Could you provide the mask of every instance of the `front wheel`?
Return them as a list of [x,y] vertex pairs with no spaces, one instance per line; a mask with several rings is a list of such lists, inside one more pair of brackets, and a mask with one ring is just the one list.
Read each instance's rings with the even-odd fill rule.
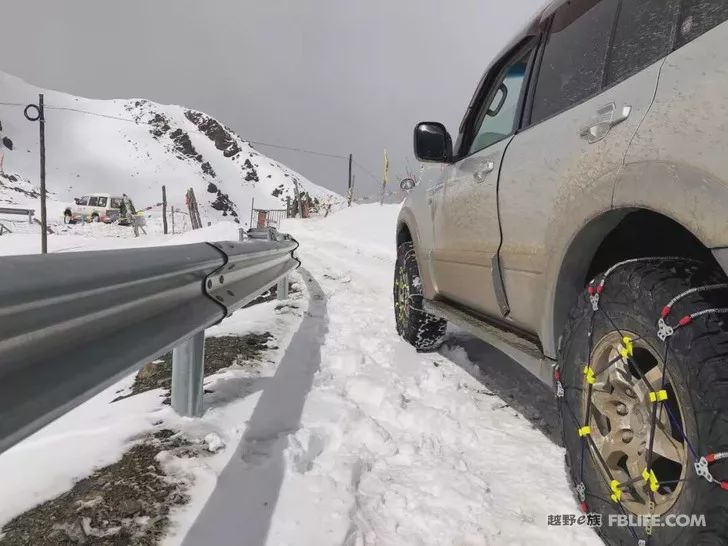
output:
[[395,269],[393,295],[396,326],[399,335],[419,351],[434,351],[441,345],[445,335],[447,325],[446,321],[424,311],[423,306],[422,284],[416,259],[414,247],[411,242],[405,242],[398,247]]
[[[712,483],[696,473],[695,463],[709,454],[728,451],[728,330],[724,314],[715,311],[728,307],[728,289],[720,288],[726,280],[718,273],[694,261],[670,259],[645,259],[619,265],[606,276],[598,274],[594,288],[606,278],[594,308],[595,290],[580,297],[568,320],[559,357],[559,376],[565,394],[560,400],[565,446],[574,484],[585,511],[602,513],[604,520],[600,532],[608,544],[634,544],[647,538],[647,528],[640,524],[618,525],[619,516],[628,515],[633,523],[658,516],[664,524],[653,527],[650,545],[728,544],[728,494],[719,481],[728,479],[728,467],[723,460],[711,465]],[[707,310],[663,340],[658,334],[658,321],[662,315],[668,326],[677,326],[679,319],[703,310]],[[700,518],[681,526],[668,523],[693,516]],[[709,285],[712,289],[692,291]]]

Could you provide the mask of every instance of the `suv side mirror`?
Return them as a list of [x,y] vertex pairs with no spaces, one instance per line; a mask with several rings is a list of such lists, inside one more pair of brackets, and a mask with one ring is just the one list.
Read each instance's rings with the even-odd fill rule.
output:
[[452,141],[450,136],[443,124],[434,122],[422,122],[415,127],[414,134],[414,150],[416,158],[420,161],[427,162],[450,162],[452,159]]
[[409,191],[413,189],[416,185],[416,181],[413,177],[408,177],[401,180],[400,184],[400,188],[404,191]]

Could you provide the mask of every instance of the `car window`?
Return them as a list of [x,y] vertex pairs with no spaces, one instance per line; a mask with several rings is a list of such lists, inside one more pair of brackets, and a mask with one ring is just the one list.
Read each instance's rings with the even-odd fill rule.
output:
[[476,122],[477,130],[469,150],[469,154],[482,150],[514,133],[520,97],[523,86],[530,53],[530,51],[520,57],[507,68],[504,74],[493,88],[495,92],[491,92],[481,108]]
[[93,207],[98,206],[99,198],[95,196],[91,196],[90,198],[89,196],[88,206],[92,206]]
[[89,197],[88,196],[84,196],[79,199],[78,198],[77,204],[83,206],[87,206],[89,201]]
[[98,206],[101,207],[106,207],[108,198],[106,197],[98,197]]
[[709,30],[720,24],[728,19],[728,2],[725,0],[683,0],[681,15],[681,19],[679,23],[676,47],[680,47],[693,40]]
[[609,42],[619,0],[572,0],[559,8],[555,13],[544,50],[534,95],[531,122],[536,123],[596,93],[601,89]]
[[607,64],[606,85],[611,85],[652,64],[670,52],[676,25],[679,6],[679,0],[629,0],[622,1]]
[[113,208],[120,208],[121,204],[121,198],[111,198],[111,203],[110,207]]

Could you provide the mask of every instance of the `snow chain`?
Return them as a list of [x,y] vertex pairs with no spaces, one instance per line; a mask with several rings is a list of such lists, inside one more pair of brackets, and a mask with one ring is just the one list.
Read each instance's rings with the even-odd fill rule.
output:
[[[618,328],[600,305],[607,279],[617,269],[629,264],[642,261],[682,260],[682,257],[651,257],[627,260],[614,265],[605,272],[598,284],[594,278],[586,288],[592,310],[588,332],[588,360],[583,369],[584,380],[587,390],[587,400],[584,418],[580,421],[565,400],[565,390],[559,365],[555,364],[553,376],[557,401],[565,428],[567,423],[562,414],[565,407],[574,422],[582,447],[581,468],[579,482],[574,485],[580,503],[579,507],[582,512],[588,512],[584,479],[584,457],[587,446],[608,479],[607,487],[612,501],[616,503],[622,513],[626,513],[621,498],[625,488],[642,480],[649,485],[649,502],[650,516],[654,516],[655,504],[655,493],[660,489],[660,483],[652,467],[655,430],[657,422],[658,410],[665,409],[671,421],[685,441],[695,461],[693,465],[697,475],[728,491],[728,481],[719,481],[712,476],[708,466],[719,459],[728,459],[728,452],[712,453],[699,458],[668,406],[663,404],[669,399],[666,388],[667,376],[666,372],[670,340],[677,330],[690,324],[698,317],[710,314],[728,314],[728,308],[710,308],[685,315],[672,325],[667,324],[667,320],[673,306],[682,299],[692,294],[715,290],[728,289],[728,283],[703,286],[690,289],[677,295],[664,306],[657,323],[657,336],[664,344],[664,356],[662,366],[662,383],[657,389],[650,384],[632,361],[633,355],[633,339],[624,335],[618,348],[619,358],[609,362],[606,368],[597,374],[592,367],[593,331],[596,316],[600,311],[619,333]],[[650,390],[649,397],[651,404],[650,440],[646,456],[646,465],[640,477],[621,483],[614,478],[591,436],[590,422],[593,386],[596,382],[596,377],[621,360],[635,369]],[[640,539],[632,526],[627,527],[639,546],[649,546],[653,528],[649,524],[645,529],[646,539]]]

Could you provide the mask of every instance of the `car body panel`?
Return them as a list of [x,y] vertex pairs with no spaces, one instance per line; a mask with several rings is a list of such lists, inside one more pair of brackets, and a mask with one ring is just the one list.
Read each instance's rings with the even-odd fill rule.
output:
[[638,206],[659,212],[675,220],[688,229],[708,248],[728,246],[728,154],[725,149],[728,138],[728,101],[725,94],[728,89],[728,23],[723,23],[672,53],[665,59],[660,75],[660,84],[652,106],[635,137],[625,160],[626,166],[615,189],[614,207]]
[[[648,110],[655,94],[661,61],[595,96],[516,135],[504,159],[499,185],[499,195],[503,241],[500,255],[505,285],[511,311],[507,319],[517,327],[537,333],[548,353],[554,354],[553,336],[548,327],[563,253],[568,244],[587,223],[610,209],[614,185],[621,175],[622,162],[631,140]],[[630,107],[628,118],[612,127],[600,140],[590,143],[582,134],[583,130],[599,121],[603,112],[612,111],[611,115],[621,115],[623,107]]]
[[[500,233],[498,219],[497,187],[498,173],[503,155],[512,137],[508,137],[458,162],[449,168],[449,174],[438,197],[434,220],[434,239],[435,247],[432,254],[432,265],[434,277],[438,280],[439,293],[446,298],[458,303],[465,304],[483,313],[498,314],[498,304],[492,280],[492,261],[497,252],[500,242]],[[489,172],[485,171],[487,163]]]
[[[403,218],[414,225],[416,220],[421,240],[416,246],[421,266],[426,270],[425,297],[468,309],[517,332],[539,337],[545,357],[556,358],[561,328],[601,243],[629,213],[652,210],[678,223],[712,251],[728,274],[728,154],[724,153],[728,135],[728,49],[724,45],[728,36],[728,23],[724,22],[623,80],[520,132],[505,142],[494,207],[491,193],[458,179],[477,169],[466,162],[427,166],[419,184],[404,201]],[[509,307],[504,310],[494,305],[491,257],[497,252]],[[546,7],[504,50],[505,54],[532,32],[563,2],[559,0]],[[583,131],[606,119],[610,128],[605,134]],[[478,88],[465,117],[476,109],[483,90]],[[456,144],[456,156],[462,157],[464,120]],[[487,72],[480,85],[489,82]],[[684,24],[677,31],[689,32]]]

